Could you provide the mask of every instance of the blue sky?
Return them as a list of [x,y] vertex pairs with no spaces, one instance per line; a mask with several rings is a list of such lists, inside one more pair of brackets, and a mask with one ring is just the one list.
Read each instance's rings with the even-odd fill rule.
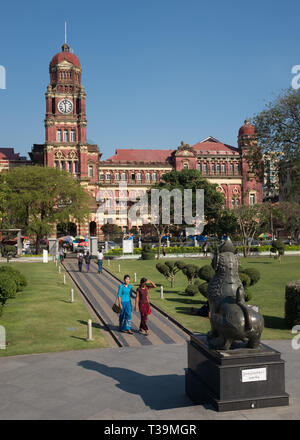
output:
[[33,143],[44,143],[45,90],[49,82],[49,63],[53,55],[59,51],[64,41],[64,20],[68,21],[68,42],[80,60],[83,69],[82,80],[87,92],[88,139],[98,144],[105,159],[113,154],[116,148],[174,148],[183,140],[191,145],[210,135],[236,147],[238,130],[245,118],[261,111],[267,102],[291,84],[291,66],[300,63],[300,29],[299,25],[300,5],[297,1],[260,0],[247,1],[155,0],[87,0],[83,1],[71,0],[46,2],[30,1],[2,2],[0,13],[0,64],[6,68],[7,90],[0,89],[0,146],[10,146],[22,154],[29,153]]

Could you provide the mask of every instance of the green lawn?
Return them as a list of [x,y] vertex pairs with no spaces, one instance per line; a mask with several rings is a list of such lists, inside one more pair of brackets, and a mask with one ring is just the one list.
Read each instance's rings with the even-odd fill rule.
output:
[[6,328],[6,340],[8,345],[5,350],[0,349],[0,356],[4,356],[35,353],[107,347],[108,344],[97,323],[93,323],[93,341],[86,341],[87,333],[87,320],[91,318],[79,294],[74,290],[74,303],[70,303],[70,290],[74,287],[66,275],[66,285],[63,284],[63,273],[59,274],[55,263],[8,263],[20,271],[27,277],[28,283],[27,287],[14,298],[7,301],[0,319],[0,324]]
[[[281,263],[269,257],[245,258],[241,258],[241,264],[245,267],[253,267],[258,269],[261,274],[261,278],[259,282],[250,289],[253,294],[250,303],[259,306],[259,312],[263,314],[265,322],[265,327],[262,338],[266,340],[271,339],[292,339],[291,331],[284,328],[285,285],[292,280],[300,279],[300,257],[296,256],[287,256],[283,258]],[[160,300],[160,286],[156,289],[151,289],[149,295],[152,302],[168,312],[168,313],[194,332],[206,332],[210,329],[209,319],[196,316],[190,314],[191,307],[200,307],[206,300],[200,293],[193,297],[187,296],[184,292],[187,282],[186,278],[180,271],[175,278],[175,287],[171,289],[170,284],[155,268],[157,260],[144,261],[142,260],[112,260],[109,267],[106,260],[104,266],[118,276],[123,279],[124,274],[128,273],[131,277],[131,284],[136,288],[141,277],[148,277],[158,285],[164,285],[164,299]],[[211,258],[205,259],[189,258],[191,259],[180,259],[201,266],[211,263]],[[134,275],[135,271],[137,275],[137,283],[134,282]],[[120,274],[117,268],[120,263]]]

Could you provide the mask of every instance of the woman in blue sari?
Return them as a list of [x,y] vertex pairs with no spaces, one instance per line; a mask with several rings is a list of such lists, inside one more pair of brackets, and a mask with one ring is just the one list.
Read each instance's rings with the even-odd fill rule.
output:
[[124,276],[124,281],[119,287],[118,295],[119,303],[121,311],[119,318],[119,331],[130,334],[134,334],[131,330],[131,314],[132,310],[131,301],[131,297],[133,297],[132,292],[132,286],[129,284],[130,278],[129,274]]

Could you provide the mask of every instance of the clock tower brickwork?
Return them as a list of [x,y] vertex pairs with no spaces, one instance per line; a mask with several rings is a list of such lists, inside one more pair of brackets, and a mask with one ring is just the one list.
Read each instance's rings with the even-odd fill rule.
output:
[[[87,123],[86,114],[86,95],[84,87],[81,83],[81,77],[82,71],[79,59],[75,54],[71,53],[68,45],[64,44],[61,51],[52,58],[49,68],[50,81],[45,94],[46,105],[45,120],[45,144],[34,144],[30,156],[34,163],[49,167],[56,167],[63,169],[77,177],[86,190],[90,192],[95,200],[97,191],[99,160],[101,156],[97,145],[88,144],[86,132]],[[77,232],[86,236],[89,232],[88,224],[77,227]],[[91,210],[91,221],[94,216],[96,209],[96,204]]]

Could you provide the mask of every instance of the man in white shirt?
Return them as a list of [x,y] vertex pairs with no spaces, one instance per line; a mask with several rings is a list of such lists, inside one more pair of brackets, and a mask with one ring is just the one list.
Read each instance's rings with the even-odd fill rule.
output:
[[98,250],[98,273],[102,273],[103,260],[104,256],[102,252],[102,248],[99,252]]

